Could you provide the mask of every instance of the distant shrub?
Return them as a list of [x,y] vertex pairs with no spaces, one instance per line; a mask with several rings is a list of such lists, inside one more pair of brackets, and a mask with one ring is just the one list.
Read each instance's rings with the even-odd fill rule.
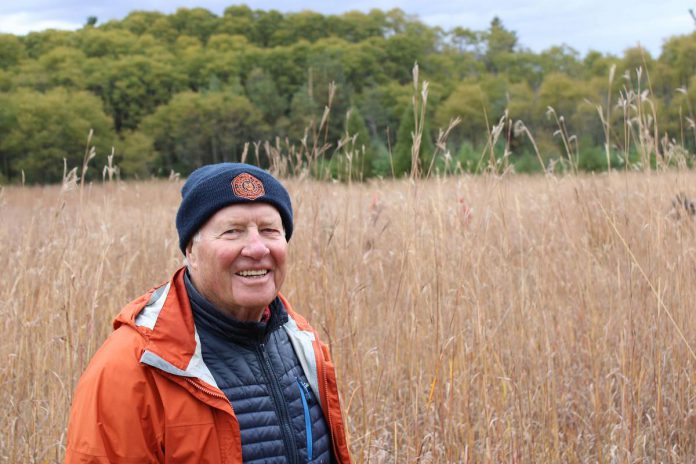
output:
[[535,153],[525,151],[521,155],[515,156],[513,163],[516,173],[538,173],[543,171],[544,166],[541,165],[538,158]]

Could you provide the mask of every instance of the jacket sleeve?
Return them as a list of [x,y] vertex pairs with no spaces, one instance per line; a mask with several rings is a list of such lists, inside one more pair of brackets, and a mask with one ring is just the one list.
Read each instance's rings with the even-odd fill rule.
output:
[[119,332],[131,330],[124,327],[111,335],[95,355],[79,382],[74,395],[69,420],[65,462],[69,464],[80,463],[152,463],[163,462],[162,441],[162,410],[155,383],[146,367],[139,363],[136,347],[124,339],[130,336]]
[[342,415],[342,411],[338,389],[336,374],[329,350],[328,346],[319,340],[317,335],[316,347],[317,346],[316,350],[320,353],[321,374],[325,380],[324,389],[325,387],[326,407],[325,414],[331,428],[334,455],[337,461],[342,464],[351,464],[351,460],[347,436]]

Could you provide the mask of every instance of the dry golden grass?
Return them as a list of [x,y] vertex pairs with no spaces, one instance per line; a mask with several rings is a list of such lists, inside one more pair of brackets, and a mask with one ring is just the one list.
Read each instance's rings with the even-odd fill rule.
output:
[[[696,359],[688,346],[696,347],[696,320],[690,313],[696,300],[696,220],[683,210],[676,214],[671,201],[680,192],[695,195],[696,175],[687,171],[578,177],[468,177],[346,185],[300,180],[287,181],[296,208],[296,231],[291,243],[290,272],[283,292],[329,341],[336,360],[355,462],[690,462],[696,454]],[[0,290],[0,398],[0,462],[57,462],[62,459],[71,391],[90,357],[110,331],[110,321],[123,304],[169,276],[181,262],[173,222],[181,182],[147,182],[86,186],[84,191],[60,192],[59,187],[4,189],[0,195],[0,266],[5,269]]]

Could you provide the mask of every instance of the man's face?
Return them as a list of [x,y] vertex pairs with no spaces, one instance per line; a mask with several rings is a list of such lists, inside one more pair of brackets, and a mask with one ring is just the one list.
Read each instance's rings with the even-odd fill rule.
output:
[[259,320],[263,310],[276,296],[285,278],[286,268],[287,244],[280,214],[273,206],[262,203],[233,204],[219,210],[203,225],[187,248],[186,253],[191,278],[198,291],[219,309],[240,320]]

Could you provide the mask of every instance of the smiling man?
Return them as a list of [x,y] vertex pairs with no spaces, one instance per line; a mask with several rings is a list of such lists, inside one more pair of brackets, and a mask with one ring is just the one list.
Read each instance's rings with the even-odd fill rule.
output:
[[319,341],[316,333],[279,293],[285,277],[288,243],[293,231],[293,215],[290,197],[281,183],[265,171],[246,164],[225,163],[206,166],[193,172],[182,188],[182,200],[176,219],[180,247],[188,264],[177,271],[169,282],[146,293],[125,307],[114,322],[114,331],[94,356],[76,388],[69,424],[66,463],[307,463],[350,463],[335,375],[326,346]]

